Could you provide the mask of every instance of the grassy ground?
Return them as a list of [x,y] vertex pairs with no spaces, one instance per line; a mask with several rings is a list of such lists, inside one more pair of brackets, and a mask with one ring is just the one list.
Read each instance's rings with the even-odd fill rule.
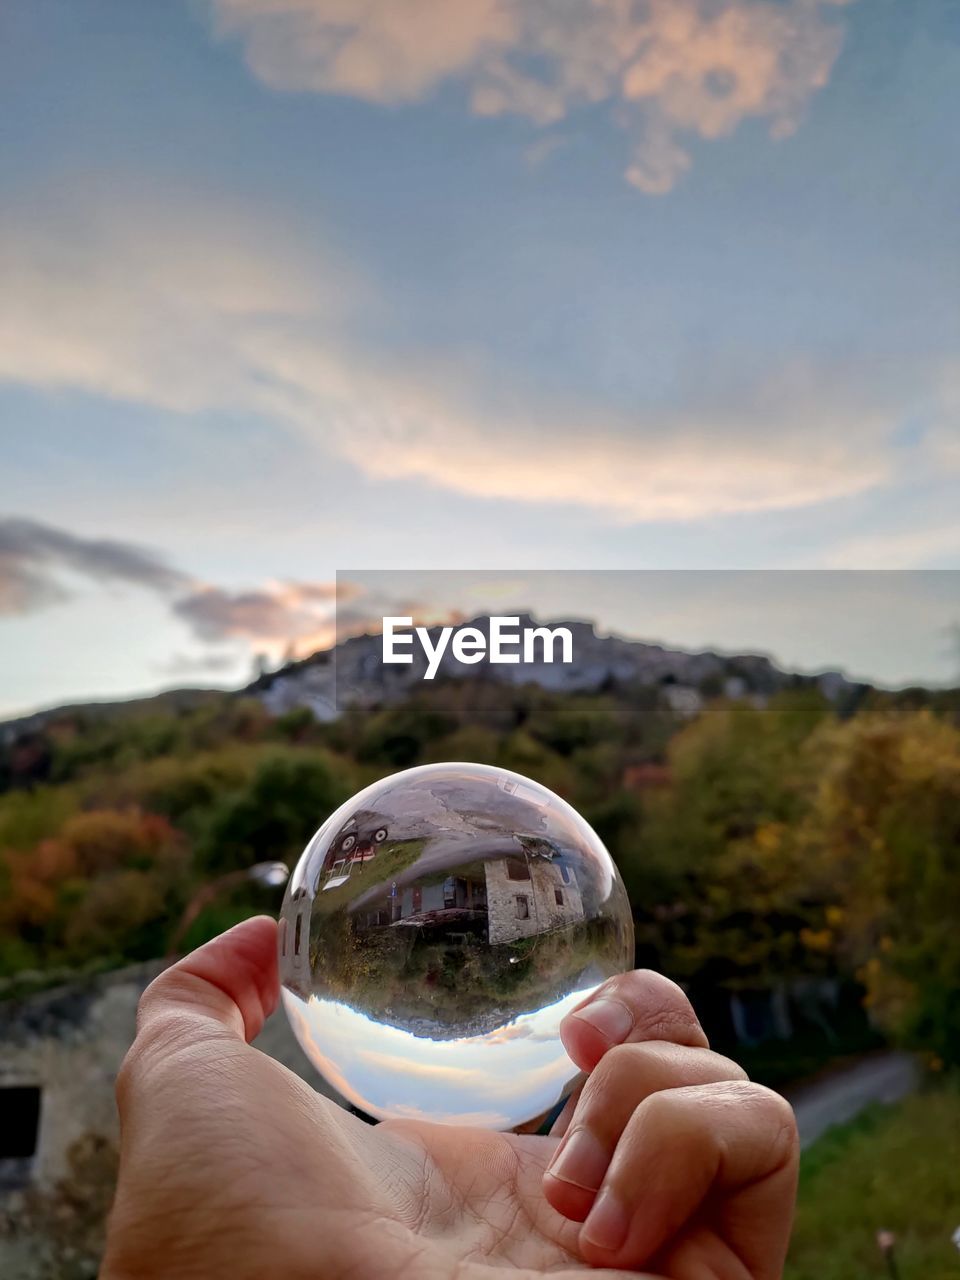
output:
[[960,1254],[949,1238],[960,1223],[960,1087],[947,1086],[915,1096],[892,1108],[873,1107],[850,1125],[828,1132],[803,1156],[798,1214],[785,1280],[864,1280],[891,1276],[874,1239],[879,1228],[896,1233],[895,1263],[900,1280],[960,1280]]

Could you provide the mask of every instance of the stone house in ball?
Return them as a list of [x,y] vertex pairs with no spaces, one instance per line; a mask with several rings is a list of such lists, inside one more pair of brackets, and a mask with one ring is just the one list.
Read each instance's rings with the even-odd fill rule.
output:
[[474,931],[482,928],[490,944],[503,944],[574,925],[585,917],[582,896],[574,870],[563,855],[541,856],[525,853],[487,860],[468,874],[454,874],[434,881],[403,886],[394,883],[383,899],[354,917],[361,928],[400,926],[437,926]]
[[489,943],[500,944],[570,926],[581,920],[584,915],[583,902],[575,873],[565,860],[518,856],[488,861],[485,865],[486,897]]

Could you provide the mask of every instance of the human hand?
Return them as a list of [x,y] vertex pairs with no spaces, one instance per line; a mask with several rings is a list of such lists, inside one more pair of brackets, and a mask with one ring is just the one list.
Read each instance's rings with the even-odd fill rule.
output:
[[406,1121],[366,1126],[249,1044],[277,1002],[276,923],[262,916],[238,926],[165,971],[143,995],[136,1040],[116,1082],[121,1121],[120,1171],[101,1280],[368,1280],[394,1277],[429,1280],[533,1280],[547,1273],[575,1280],[597,1266],[677,1280],[778,1280],[786,1251],[795,1193],[797,1142],[791,1109],[779,1096],[747,1082],[740,1067],[709,1051],[692,1009],[679,989],[659,975],[637,971],[612,979],[567,1017],[562,1027],[563,1044],[588,1079],[547,1138]]

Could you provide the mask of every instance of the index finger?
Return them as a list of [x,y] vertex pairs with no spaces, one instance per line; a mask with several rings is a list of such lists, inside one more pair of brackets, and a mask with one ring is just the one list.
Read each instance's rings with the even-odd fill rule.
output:
[[689,1000],[678,984],[651,970],[635,970],[610,978],[563,1019],[560,1029],[561,1039],[569,1055],[581,1070],[590,1072],[609,1049],[618,1044],[657,1041],[698,1048],[709,1048],[708,1042]]
[[581,1253],[593,1266],[646,1266],[665,1275],[734,1275],[766,1280],[780,1278],[789,1239],[796,1185],[799,1148],[793,1111],[783,1098],[760,1086],[739,1080],[663,1090],[650,1095],[637,1107],[626,1126],[580,1234]]

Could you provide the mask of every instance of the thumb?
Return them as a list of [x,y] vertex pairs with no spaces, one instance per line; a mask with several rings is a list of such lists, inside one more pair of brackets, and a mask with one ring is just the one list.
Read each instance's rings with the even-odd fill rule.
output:
[[[258,1033],[277,1000],[276,923],[262,916],[247,921],[215,939],[161,973],[143,994],[138,1011],[137,1034],[115,1080],[121,1135],[118,1187],[111,1218],[104,1277],[192,1274],[187,1255],[212,1227],[207,1208],[218,1178],[234,1176],[243,1163],[236,1145],[237,1116],[251,1113],[259,1099],[268,1096],[262,1063],[283,1070],[244,1044]],[[187,1260],[179,1268],[173,1259],[183,1256]]]
[[133,1076],[139,1078],[145,1069],[173,1056],[178,1046],[220,1040],[243,1043],[253,1040],[278,1002],[277,925],[274,919],[262,915],[243,922],[194,951],[161,973],[144,992],[138,1008],[136,1039],[125,1060],[117,1082],[118,1100],[122,1107]]
[[157,977],[143,995],[138,1012],[138,1033],[146,1032],[156,1020],[174,1013],[210,1024],[208,1030],[220,1029],[249,1042],[259,1034],[265,1020],[276,1007],[279,990],[277,963],[277,922],[270,917],[260,916],[245,921],[202,946],[173,965]]

